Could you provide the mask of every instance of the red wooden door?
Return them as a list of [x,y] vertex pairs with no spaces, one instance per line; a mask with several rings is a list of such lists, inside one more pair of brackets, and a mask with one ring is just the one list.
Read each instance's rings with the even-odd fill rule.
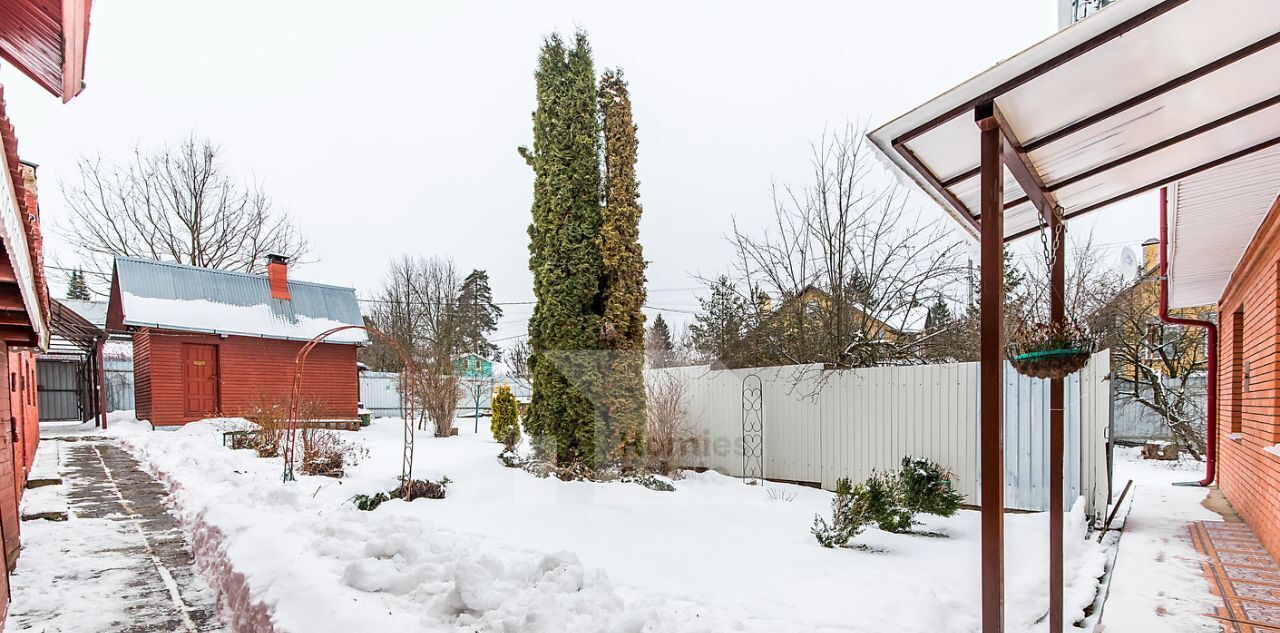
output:
[[184,415],[190,417],[204,417],[218,413],[218,402],[217,347],[213,345],[184,343],[182,347],[184,399]]

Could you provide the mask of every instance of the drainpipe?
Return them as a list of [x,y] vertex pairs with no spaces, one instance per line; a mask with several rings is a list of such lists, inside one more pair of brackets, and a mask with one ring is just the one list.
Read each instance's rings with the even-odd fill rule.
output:
[[1159,219],[1159,266],[1158,270],[1159,290],[1159,316],[1162,321],[1170,324],[1205,328],[1207,335],[1207,430],[1205,459],[1206,461],[1206,476],[1198,482],[1188,482],[1182,485],[1211,486],[1216,478],[1218,373],[1217,369],[1218,353],[1218,331],[1216,323],[1207,320],[1173,317],[1169,315],[1168,296],[1168,266],[1167,255],[1168,233],[1168,190],[1166,186],[1160,190]]

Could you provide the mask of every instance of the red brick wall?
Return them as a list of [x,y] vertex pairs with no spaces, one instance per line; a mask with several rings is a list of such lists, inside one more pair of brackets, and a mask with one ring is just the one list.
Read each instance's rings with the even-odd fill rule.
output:
[[1238,265],[1220,301],[1218,477],[1219,486],[1273,556],[1280,557],[1280,456],[1264,450],[1280,442],[1280,345],[1280,200],[1277,200]]
[[[182,343],[214,344],[218,349],[219,404],[222,416],[239,416],[252,404],[263,402],[287,402],[290,396],[295,372],[295,359],[304,342],[233,336],[224,339],[214,335],[186,334],[170,332],[144,331],[134,335],[135,395],[138,417],[159,425],[183,424],[197,418],[184,415]],[[304,399],[318,404],[324,417],[337,419],[353,419],[357,418],[359,393],[355,345],[321,344],[316,346],[307,359],[302,394]]]

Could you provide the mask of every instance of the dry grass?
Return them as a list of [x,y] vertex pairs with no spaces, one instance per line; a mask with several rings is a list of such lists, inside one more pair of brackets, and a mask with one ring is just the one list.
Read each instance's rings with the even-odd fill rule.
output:
[[257,433],[251,446],[247,446],[255,449],[259,457],[268,458],[279,457],[284,435],[288,430],[289,401],[276,399],[265,396],[259,396],[252,401],[240,415],[257,426]]

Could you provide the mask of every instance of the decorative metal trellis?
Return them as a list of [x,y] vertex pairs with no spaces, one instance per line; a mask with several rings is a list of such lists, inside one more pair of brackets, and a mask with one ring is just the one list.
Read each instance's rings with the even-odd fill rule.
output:
[[362,330],[386,342],[399,356],[403,366],[400,389],[402,394],[404,431],[402,460],[401,489],[407,500],[411,489],[414,452],[414,422],[416,418],[415,403],[418,399],[418,386],[415,379],[417,372],[411,358],[394,339],[374,328],[354,325],[348,325],[330,329],[316,336],[301,348],[295,358],[296,367],[291,397],[288,428],[284,438],[282,449],[284,464],[282,480],[288,482],[296,480],[294,470],[296,435],[299,428],[299,408],[301,400],[301,389],[306,360],[312,350],[330,336],[346,330]]
[[764,444],[763,440],[764,412],[762,381],[758,375],[751,374],[743,378],[742,389],[742,412],[743,476],[748,484],[758,483],[764,479]]

